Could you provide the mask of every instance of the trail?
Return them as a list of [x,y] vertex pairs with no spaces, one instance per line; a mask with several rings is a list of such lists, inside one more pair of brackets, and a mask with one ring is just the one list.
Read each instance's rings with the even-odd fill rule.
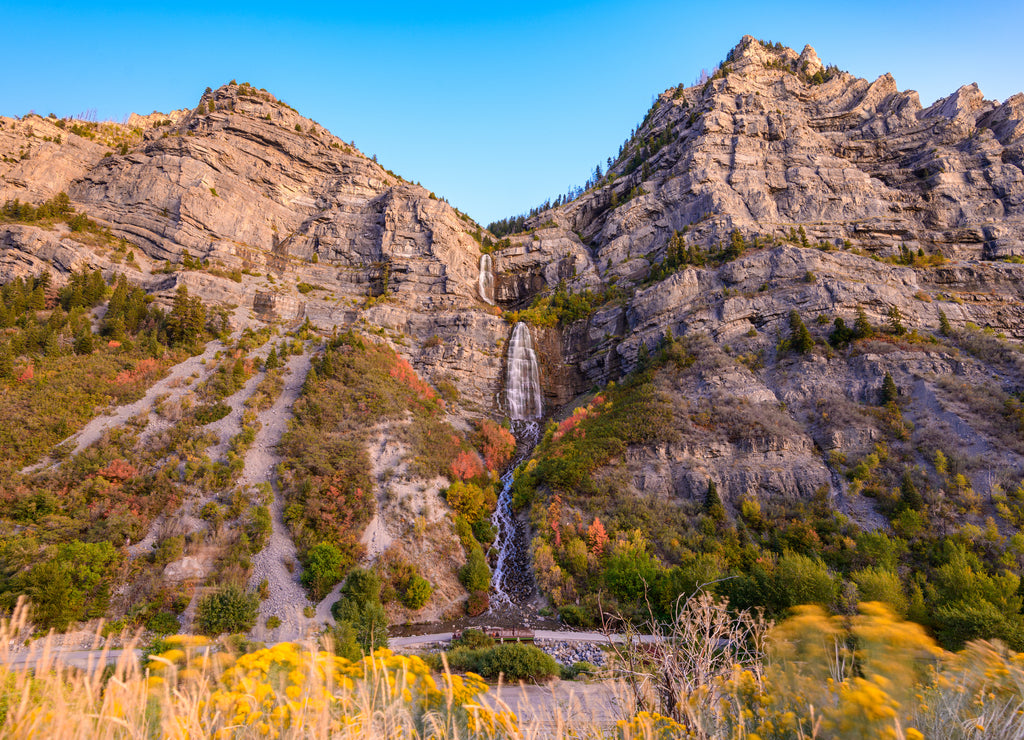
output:
[[[252,446],[246,454],[244,471],[238,484],[242,488],[269,482],[274,493],[270,507],[272,530],[265,548],[253,557],[250,587],[256,589],[264,578],[269,582],[269,598],[261,602],[259,620],[250,634],[254,639],[270,642],[290,641],[305,638],[316,625],[316,621],[304,615],[303,610],[312,606],[300,582],[301,568],[298,563],[297,551],[283,519],[284,502],[278,482],[276,469],[282,458],[276,450],[292,416],[292,406],[300,396],[303,384],[311,366],[311,354],[307,352],[288,360],[284,388],[272,407],[259,415],[261,427]],[[266,628],[266,619],[274,615],[282,621],[279,627]]]

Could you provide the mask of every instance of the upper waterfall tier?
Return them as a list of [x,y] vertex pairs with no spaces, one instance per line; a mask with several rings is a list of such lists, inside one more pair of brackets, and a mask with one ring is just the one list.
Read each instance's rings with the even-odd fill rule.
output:
[[493,260],[489,254],[482,254],[480,258],[478,284],[478,288],[481,299],[490,305],[494,305],[494,285]]

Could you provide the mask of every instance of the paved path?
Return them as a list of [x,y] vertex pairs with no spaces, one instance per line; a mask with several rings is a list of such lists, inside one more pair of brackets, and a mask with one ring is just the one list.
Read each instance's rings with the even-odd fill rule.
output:
[[[620,634],[606,634],[598,632],[581,632],[546,630],[534,630],[534,639],[539,640],[567,642],[600,643],[625,643],[625,636]],[[406,647],[415,645],[451,641],[453,632],[444,632],[421,635],[393,637],[389,638],[389,646],[394,647]],[[639,635],[638,640],[643,643],[656,643],[659,637],[651,635]]]
[[[58,648],[49,650],[41,649],[31,649],[14,653],[9,653],[4,663],[5,667],[13,669],[32,668],[44,661],[52,665],[57,659],[65,667],[72,667],[88,670],[96,668],[102,659],[104,665],[116,664],[126,652],[122,649],[100,650],[65,650]],[[132,651],[136,659],[141,658],[142,651],[137,649]]]

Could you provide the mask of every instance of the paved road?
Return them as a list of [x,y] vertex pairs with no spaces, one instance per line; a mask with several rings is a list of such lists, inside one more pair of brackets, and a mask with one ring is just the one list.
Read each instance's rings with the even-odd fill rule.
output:
[[[625,641],[625,636],[618,634],[609,635],[598,632],[579,632],[544,630],[534,630],[534,640],[545,640],[567,642],[600,643],[621,643]],[[393,647],[404,647],[429,643],[451,641],[453,632],[439,633],[389,638],[389,645]],[[655,643],[658,638],[651,635],[640,635],[638,641],[646,643]]]
[[[96,667],[101,659],[108,665],[117,663],[126,651],[121,649],[108,650],[105,654],[100,650],[63,650],[58,648],[47,651],[41,649],[7,654],[7,658],[4,662],[6,667],[15,669],[35,667],[46,655],[47,661],[51,664],[57,660],[65,667],[72,667],[89,670]],[[141,650],[134,650],[135,658],[140,658],[142,654]]]
[[[105,652],[101,650],[66,650],[58,648],[49,651],[46,658],[51,662],[57,659],[65,666],[87,669],[94,667],[101,658],[108,664],[115,664],[126,651],[119,649],[112,649]],[[597,632],[568,632],[548,630],[535,630],[533,639],[549,641],[590,643],[622,643],[626,637],[618,634],[608,635]],[[451,641],[453,632],[445,632],[422,635],[396,637],[390,638],[389,643],[392,648],[408,647],[424,644]],[[43,659],[44,651],[40,649],[9,653],[4,665],[15,669],[33,667]],[[654,643],[658,638],[650,635],[641,635],[638,640],[645,643]],[[137,649],[133,651],[136,657],[141,657],[141,651]]]

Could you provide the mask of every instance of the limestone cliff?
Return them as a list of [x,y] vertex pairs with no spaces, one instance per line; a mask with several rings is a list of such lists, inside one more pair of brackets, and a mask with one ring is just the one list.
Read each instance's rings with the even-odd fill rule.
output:
[[[1021,269],[1015,258],[1024,255],[1024,96],[989,101],[971,84],[926,108],[887,74],[872,82],[824,65],[809,45],[800,53],[745,36],[707,84],[665,90],[597,184],[572,201],[540,213],[493,251],[496,301],[502,311],[522,309],[561,286],[569,293],[592,292],[586,317],[536,330],[547,407],[556,409],[594,386],[618,379],[670,336],[706,337],[719,362],[664,392],[696,405],[693,415],[733,406],[782,414],[769,435],[746,441],[713,422],[714,435],[694,432],[670,449],[630,451],[634,488],[692,496],[708,476],[721,479],[727,500],[749,489],[771,490],[783,498],[806,497],[823,487],[842,495],[830,451],[861,455],[878,441],[877,424],[866,415],[832,412],[845,426],[808,421],[818,401],[842,407],[870,402],[885,371],[895,376],[924,430],[928,419],[945,419],[960,440],[974,439],[1014,470],[1018,452],[993,435],[977,408],[960,408],[946,376],[987,384],[1003,402],[1021,390],[1017,372],[956,347],[868,347],[838,358],[825,339],[836,316],[852,324],[859,309],[878,328],[896,311],[921,337],[938,331],[944,315],[953,331],[970,326],[1024,339]],[[457,389],[450,416],[457,425],[480,415],[503,416],[502,384],[507,323],[476,294],[480,250],[496,241],[465,215],[417,184],[409,183],[261,89],[233,83],[204,93],[193,110],[131,118],[124,126],[28,117],[0,120],[0,198],[39,202],[65,189],[74,205],[109,230],[109,239],[86,239],[60,225],[0,224],[0,276],[90,265],[125,272],[165,300],[181,282],[209,301],[236,305],[235,321],[308,320],[322,328],[364,326],[384,334],[425,378]],[[820,348],[798,363],[778,348],[794,308],[811,326]],[[672,240],[719,257],[664,270]],[[742,246],[721,258],[736,237]],[[138,258],[121,260],[126,247]]]

